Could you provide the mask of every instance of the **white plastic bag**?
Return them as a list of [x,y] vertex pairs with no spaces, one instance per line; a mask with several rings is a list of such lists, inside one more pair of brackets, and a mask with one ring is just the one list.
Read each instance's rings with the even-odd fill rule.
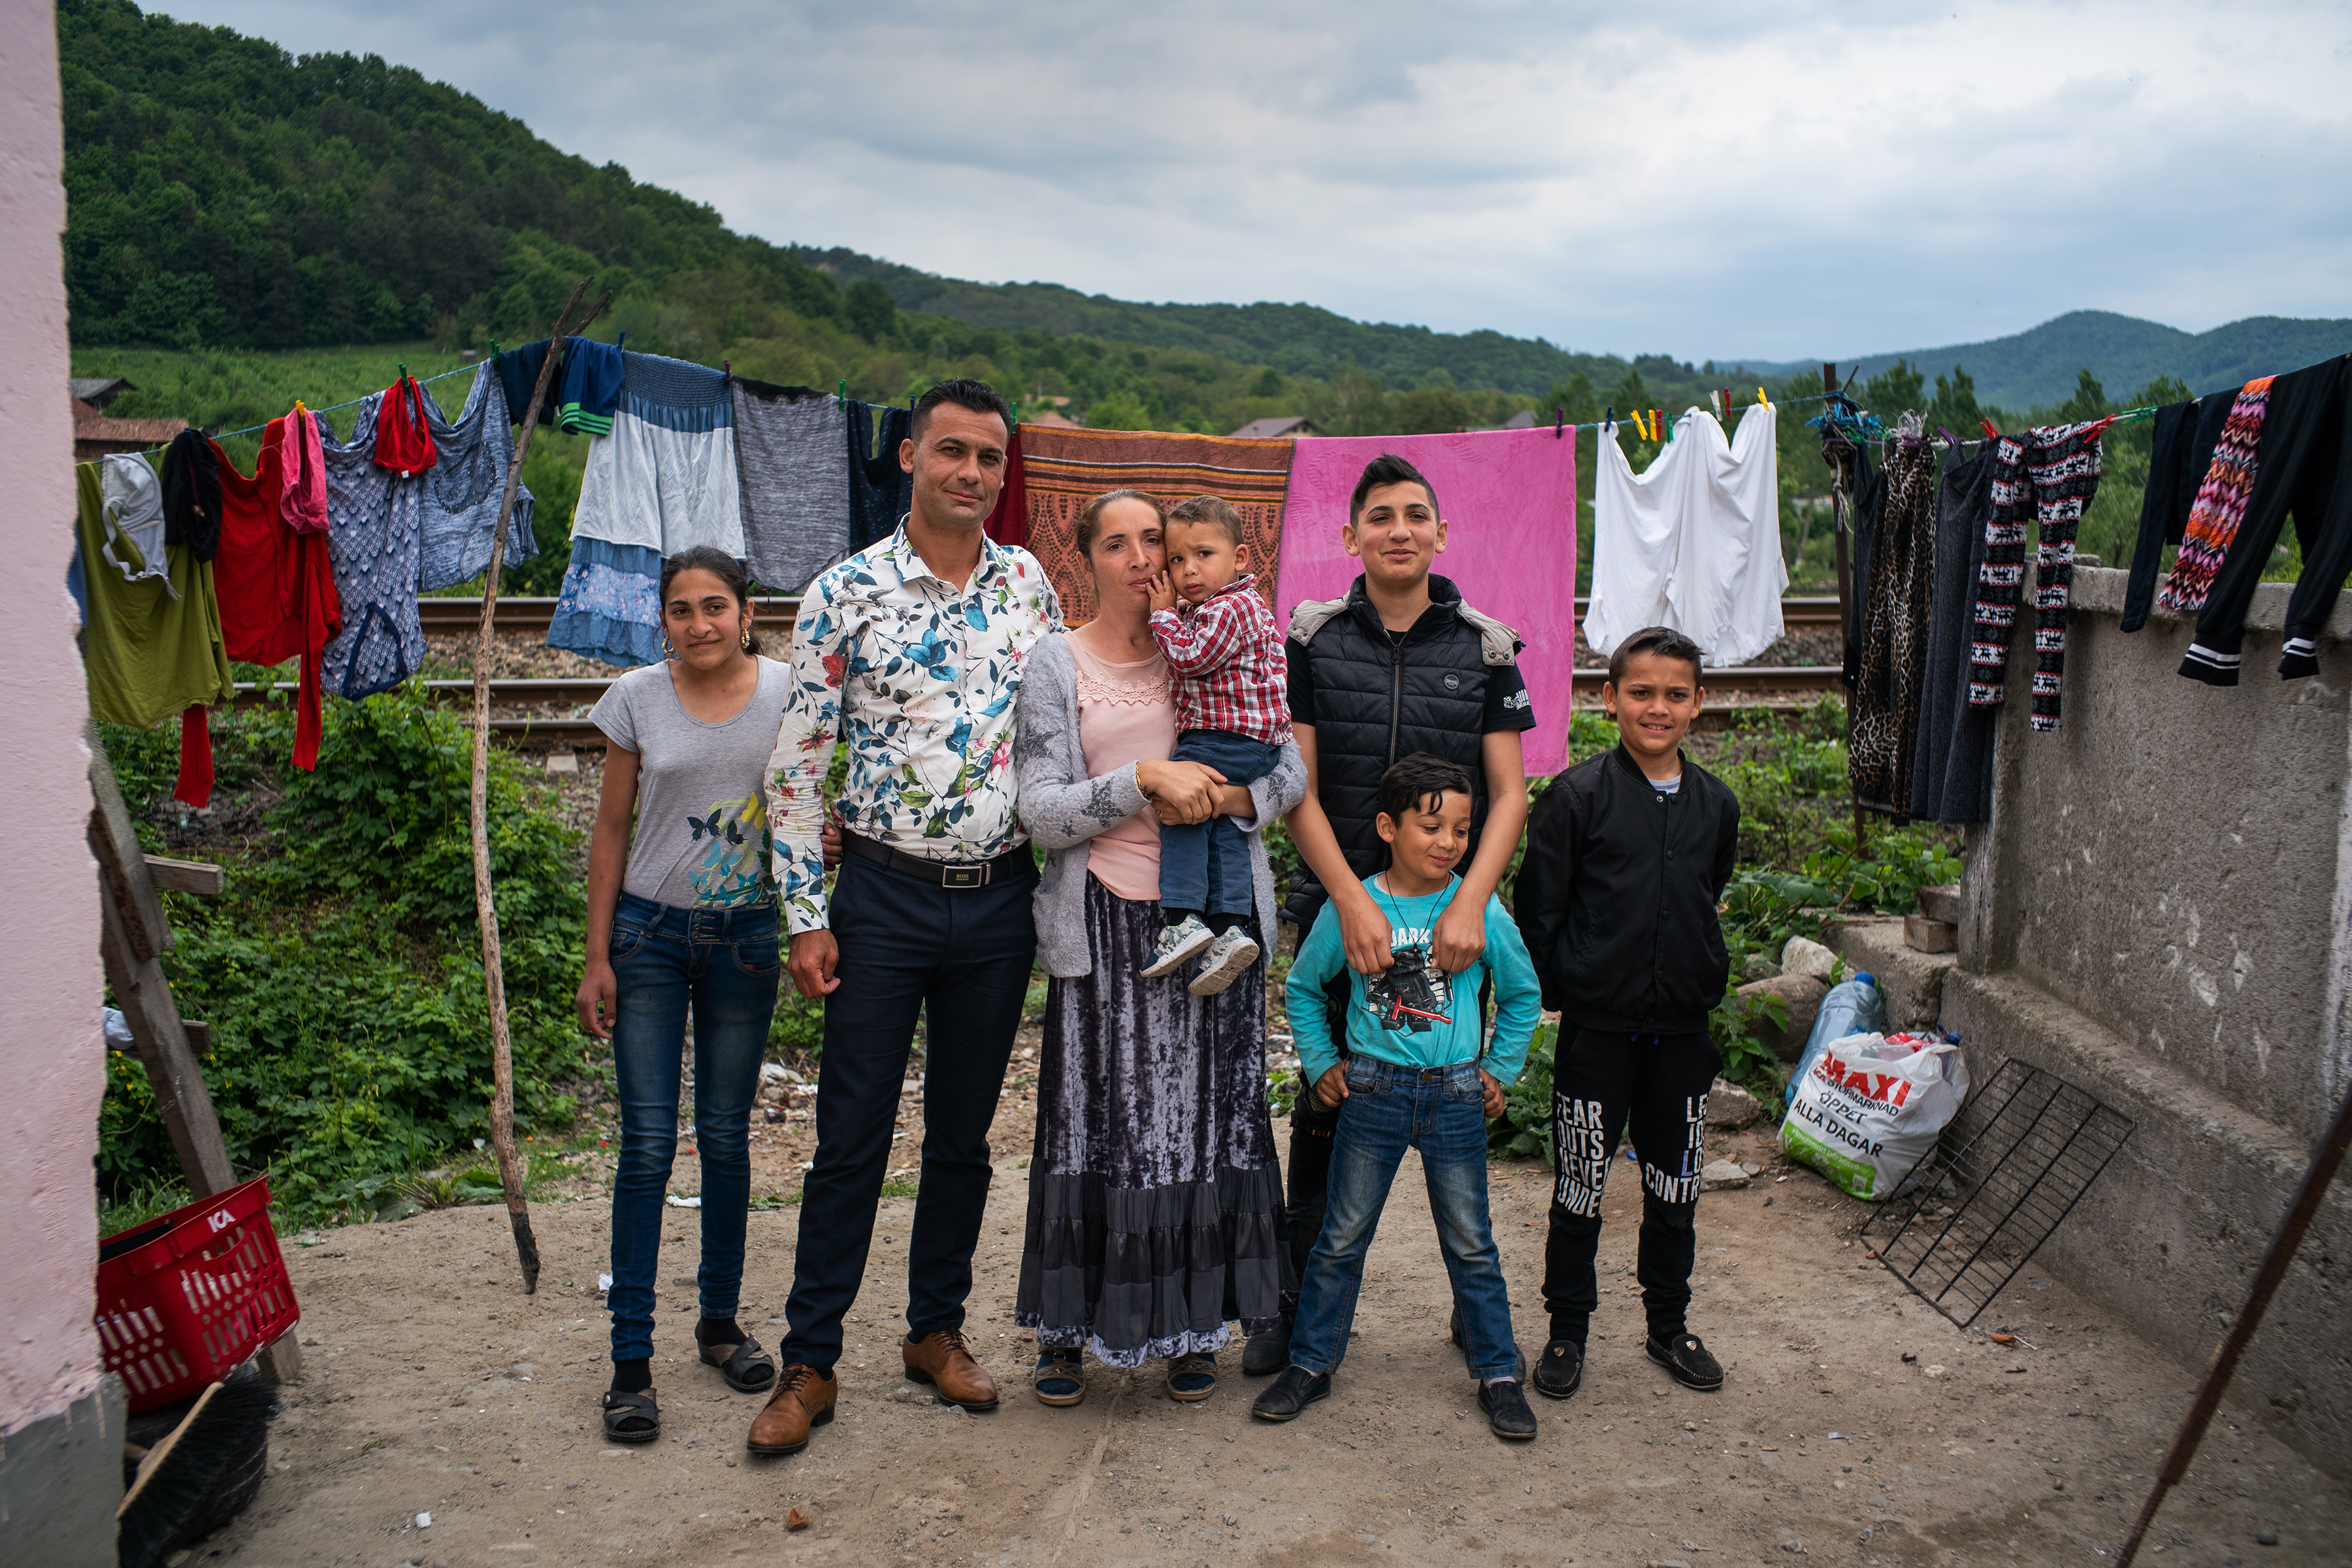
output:
[[1862,1033],[1832,1041],[1791,1090],[1790,1109],[1780,1131],[1784,1152],[1819,1171],[1853,1197],[1882,1200],[1929,1149],[1966,1100],[1969,1080],[1958,1042],[1929,1036]]

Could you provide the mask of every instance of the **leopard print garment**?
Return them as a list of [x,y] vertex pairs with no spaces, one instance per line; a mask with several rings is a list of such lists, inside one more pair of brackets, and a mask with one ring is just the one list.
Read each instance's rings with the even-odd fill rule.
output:
[[1868,583],[1864,585],[1858,680],[1854,691],[1848,772],[1856,798],[1861,805],[1907,821],[1915,745],[1921,713],[1922,686],[1927,657],[1936,550],[1935,523],[1937,455],[1930,443],[1909,446],[1892,439],[1885,453],[1882,500],[1875,521]]

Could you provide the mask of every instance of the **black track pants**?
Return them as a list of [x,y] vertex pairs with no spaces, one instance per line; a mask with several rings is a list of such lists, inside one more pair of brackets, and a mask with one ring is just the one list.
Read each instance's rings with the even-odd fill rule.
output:
[[1705,1156],[1706,1100],[1722,1059],[1706,1034],[1633,1035],[1584,1029],[1564,1022],[1555,1061],[1553,1153],[1557,1172],[1548,1240],[1544,1294],[1551,1320],[1550,1336],[1584,1343],[1598,1298],[1595,1261],[1601,1226],[1601,1199],[1622,1132],[1629,1123],[1643,1190],[1643,1216],[1639,1235],[1637,1270],[1651,1337],[1668,1338],[1684,1332],[1696,1252],[1695,1215]]

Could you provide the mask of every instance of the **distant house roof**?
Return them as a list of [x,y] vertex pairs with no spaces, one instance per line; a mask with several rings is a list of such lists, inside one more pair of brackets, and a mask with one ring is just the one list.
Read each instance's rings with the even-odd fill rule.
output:
[[1231,438],[1274,438],[1312,437],[1322,433],[1309,419],[1303,416],[1275,416],[1254,420],[1231,433]]
[[1046,409],[1023,420],[1023,424],[1058,428],[1080,428],[1076,422],[1053,409]]
[[176,418],[126,419],[107,417],[87,402],[76,397],[72,402],[76,461],[88,461],[109,453],[137,452],[168,445],[188,425],[186,420]]
[[77,377],[69,379],[69,394],[75,400],[87,404],[95,410],[103,410],[110,402],[123,392],[139,390],[135,384],[123,377]]
[[1496,428],[1506,430],[1531,429],[1535,421],[1533,410],[1522,410]]

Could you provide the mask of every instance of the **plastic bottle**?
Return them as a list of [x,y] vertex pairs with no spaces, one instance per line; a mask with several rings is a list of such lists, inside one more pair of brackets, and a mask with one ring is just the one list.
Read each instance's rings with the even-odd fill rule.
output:
[[1859,972],[1829,990],[1822,1003],[1801,1058],[1790,1079],[1784,1097],[1791,1098],[1829,1043],[1853,1034],[1885,1031],[1884,1001],[1870,973]]

